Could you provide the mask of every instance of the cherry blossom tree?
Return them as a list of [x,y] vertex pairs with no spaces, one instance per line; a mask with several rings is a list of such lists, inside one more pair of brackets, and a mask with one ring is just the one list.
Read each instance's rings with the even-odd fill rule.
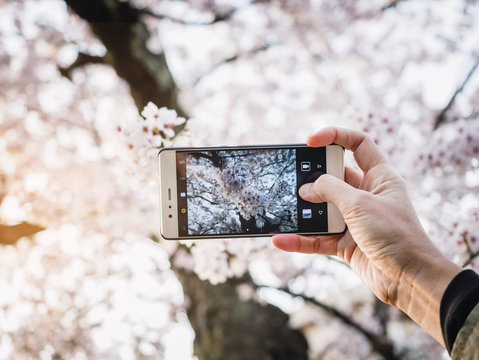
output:
[[[297,143],[319,127],[330,124],[352,127],[369,133],[408,183],[411,195],[424,227],[441,250],[458,264],[479,269],[479,174],[478,63],[479,5],[472,1],[285,1],[131,1],[27,0],[0,3],[0,220],[1,293],[0,298],[0,358],[139,358],[192,359],[194,353],[201,359],[271,358],[352,359],[379,358],[435,359],[447,356],[439,345],[400,312],[379,302],[357,279],[346,264],[333,257],[283,254],[271,248],[267,239],[241,239],[170,242],[159,239],[159,206],[157,202],[157,154],[160,147],[179,145]],[[230,200],[238,207],[248,189],[242,186]],[[228,177],[218,168],[217,182]]]
[[192,180],[187,182],[188,206],[191,214],[199,215],[188,219],[188,227],[190,235],[225,234],[238,234],[250,232],[258,233],[285,232],[292,232],[297,231],[296,189],[296,158],[293,149],[286,149],[278,151],[264,150],[260,152],[249,150],[238,150],[227,153],[223,151],[215,152],[210,151],[188,154],[186,162],[187,178]]

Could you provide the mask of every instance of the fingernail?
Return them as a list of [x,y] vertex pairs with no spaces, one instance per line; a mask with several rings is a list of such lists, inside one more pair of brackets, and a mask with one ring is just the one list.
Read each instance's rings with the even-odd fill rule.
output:
[[310,189],[312,185],[311,183],[307,183],[307,184],[302,185],[299,190],[299,194],[301,197],[309,193]]

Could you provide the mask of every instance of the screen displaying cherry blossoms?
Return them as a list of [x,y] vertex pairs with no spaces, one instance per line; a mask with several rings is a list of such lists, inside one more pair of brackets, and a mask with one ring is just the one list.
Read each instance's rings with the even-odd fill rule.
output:
[[179,195],[186,197],[187,213],[187,235],[243,234],[254,233],[293,232],[298,230],[297,209],[297,199],[296,158],[295,149],[275,149],[190,152],[186,154],[186,192]]

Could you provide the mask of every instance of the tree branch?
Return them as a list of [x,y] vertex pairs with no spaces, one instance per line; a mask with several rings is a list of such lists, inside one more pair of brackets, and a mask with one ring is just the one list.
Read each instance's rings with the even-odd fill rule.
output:
[[462,266],[464,267],[471,264],[474,259],[479,256],[479,251],[477,251],[469,254],[469,258],[464,263]]
[[194,152],[191,154],[194,158],[198,159],[200,158],[204,158],[210,161],[211,161],[212,165],[219,169],[223,169],[223,162],[222,158],[218,155],[218,153],[214,151],[210,152],[209,151],[205,151],[203,152]]
[[389,1],[384,5],[378,8],[375,7],[358,14],[352,18],[355,20],[361,20],[373,18],[381,15],[385,12],[389,10],[397,8],[400,2],[401,3],[410,0],[392,0],[394,1]]
[[64,67],[57,66],[59,71],[62,75],[72,81],[71,73],[77,68],[83,67],[88,64],[105,64],[104,57],[100,56],[95,56],[85,53],[79,52],[77,57],[75,61],[71,65]]
[[152,17],[157,19],[164,20],[168,20],[179,24],[191,26],[204,26],[211,25],[215,23],[225,21],[232,17],[232,15],[239,9],[235,8],[231,9],[220,14],[214,14],[213,19],[207,22],[195,21],[186,21],[182,19],[175,18],[168,15],[156,13],[146,8],[144,8],[139,10],[140,15],[144,15]]
[[396,8],[398,4],[402,2],[406,1],[408,0],[393,0],[395,1],[391,1],[387,4],[380,8],[382,9],[379,10],[383,11],[390,10],[388,9]]
[[270,188],[269,187],[268,194],[270,194],[273,189],[278,181],[282,176],[285,171],[293,164],[292,158],[290,158],[290,159],[281,171],[279,175],[276,178],[274,182]]
[[453,105],[457,96],[462,92],[469,81],[476,70],[479,64],[479,63],[475,63],[471,68],[465,78],[461,84],[455,91],[453,95],[444,109],[440,112],[436,118],[434,125],[434,130],[436,130],[442,123],[446,122],[446,114]]
[[465,243],[467,251],[469,256],[467,260],[464,262],[462,266],[464,267],[471,264],[474,259],[479,256],[479,250],[477,251],[473,251],[469,243],[469,242],[465,236],[463,236],[463,242]]
[[299,297],[308,302],[320,308],[329,315],[339,320],[348,326],[356,330],[368,340],[375,352],[376,352],[388,360],[399,360],[399,357],[396,356],[394,352],[394,347],[392,343],[383,336],[377,335],[366,329],[361,325],[355,321],[349,316],[334,308],[315,299],[316,298],[311,297],[291,291],[288,287],[281,287],[279,288],[262,285],[256,285],[257,288],[269,288],[278,290],[288,294],[294,297]]
[[37,225],[31,224],[26,222],[22,222],[22,223],[15,225],[10,226],[6,225],[0,225],[0,244],[5,245],[12,245],[16,243],[19,239],[23,237],[32,235],[45,229]]
[[207,75],[211,73],[219,67],[223,65],[228,63],[233,62],[241,58],[247,57],[269,49],[274,44],[266,43],[262,45],[252,49],[243,53],[239,53],[227,58],[216,64],[212,66],[209,70],[204,73],[193,82],[193,86],[195,86]]
[[200,195],[196,194],[195,194],[191,196],[188,196],[188,198],[200,198],[208,202],[213,205],[219,205],[219,203],[211,201],[204,197]]
[[162,20],[166,19],[179,24],[191,26],[205,26],[224,21],[226,21],[232,17],[235,13],[247,7],[255,4],[268,2],[270,0],[254,0],[242,6],[229,9],[221,13],[213,13],[213,17],[212,20],[206,22],[196,21],[187,21],[173,17],[167,15],[154,12],[149,9],[145,8],[138,10],[140,15],[145,15],[153,17]]
[[387,336],[387,324],[389,320],[389,305],[386,304],[377,298],[375,299],[374,310],[374,315],[378,320],[381,326],[382,334],[380,335]]
[[479,111],[476,110],[476,111],[471,112],[469,115],[465,116],[461,116],[455,115],[448,118],[449,122],[452,122],[460,120],[474,120],[478,118],[479,118]]

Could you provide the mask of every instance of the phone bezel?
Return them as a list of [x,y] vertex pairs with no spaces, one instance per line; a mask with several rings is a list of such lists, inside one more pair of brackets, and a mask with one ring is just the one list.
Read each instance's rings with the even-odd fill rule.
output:
[[[176,151],[199,151],[222,150],[266,149],[281,149],[288,148],[309,147],[305,144],[284,144],[282,145],[254,145],[232,146],[198,147],[180,147],[164,148],[160,150],[158,155],[159,163],[160,224],[160,232],[163,239],[170,240],[179,240],[221,238],[239,238],[262,237],[272,236],[276,233],[264,234],[246,234],[200,235],[180,237],[178,230],[177,176],[176,171]],[[336,144],[326,145],[326,162],[327,173],[344,180],[344,148]],[[346,231],[346,225],[343,218],[336,207],[332,203],[327,203],[328,209],[328,232],[318,232],[296,233],[302,235],[332,235],[341,234]]]

